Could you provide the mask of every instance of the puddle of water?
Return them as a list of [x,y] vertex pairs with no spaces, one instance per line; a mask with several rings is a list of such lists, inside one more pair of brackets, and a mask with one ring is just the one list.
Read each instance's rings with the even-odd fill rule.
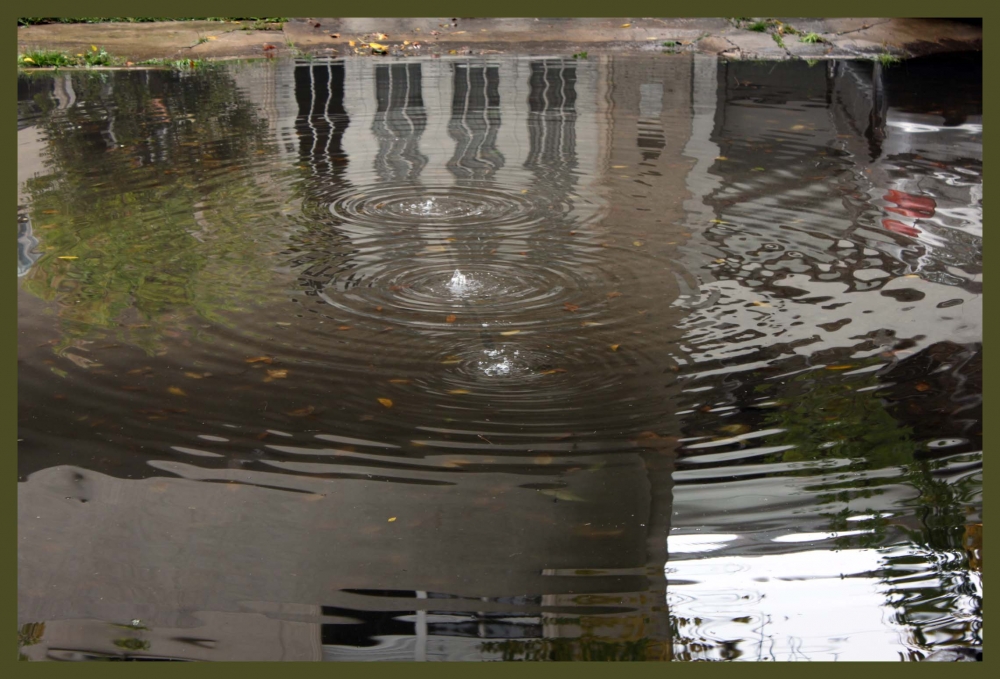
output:
[[979,60],[915,60],[898,69],[857,62],[753,64],[674,55],[650,57],[311,61],[229,65],[201,72],[70,73],[19,77],[19,643],[26,659],[170,658],[215,660],[920,659],[940,648],[982,647],[982,110]]

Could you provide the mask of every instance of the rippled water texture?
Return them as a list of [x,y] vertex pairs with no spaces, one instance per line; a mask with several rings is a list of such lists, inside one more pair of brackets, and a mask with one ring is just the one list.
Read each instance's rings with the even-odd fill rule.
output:
[[982,648],[982,171],[981,66],[978,59],[916,60],[887,69],[869,62],[723,63],[701,55],[644,57],[351,60],[229,65],[196,72],[135,71],[19,76],[19,644],[27,659],[402,660],[578,659],[919,660],[940,649]]

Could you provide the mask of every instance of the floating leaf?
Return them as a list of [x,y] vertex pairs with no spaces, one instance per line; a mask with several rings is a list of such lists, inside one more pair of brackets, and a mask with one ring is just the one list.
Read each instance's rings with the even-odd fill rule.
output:
[[184,375],[189,378],[194,379],[202,379],[203,375],[197,373],[191,372],[185,372]]
[[745,424],[732,424],[720,427],[719,430],[723,432],[728,434],[737,435],[745,433],[750,431],[750,427]]
[[922,392],[929,390],[931,388],[929,384],[925,382],[920,382],[915,385],[915,390]]
[[570,312],[576,312],[580,307],[577,305],[566,302],[564,305],[565,309]]
[[442,360],[442,364],[447,365],[460,363],[461,361],[457,359],[448,359],[443,361]]
[[554,459],[551,455],[539,455],[534,458],[534,463],[538,465],[548,465],[552,463]]
[[846,370],[851,369],[857,367],[852,364],[845,364],[843,365],[838,365],[826,366],[826,370]]
[[172,386],[167,389],[170,394],[178,396],[188,396],[181,388]]
[[626,23],[621,25],[621,28],[627,28],[631,27],[631,23]]
[[343,331],[350,330],[351,328],[352,327],[347,325],[343,325],[338,327],[338,330]]
[[453,314],[451,314],[446,317],[446,322],[449,323],[453,323],[457,320],[457,316]]
[[724,161],[728,160],[728,158],[724,156],[719,156],[715,158],[715,160]]
[[770,305],[769,303],[761,301],[754,301],[751,305],[758,307],[769,307]]
[[639,247],[643,245],[642,241],[636,240],[637,241],[633,241],[633,245],[637,247]]
[[501,336],[509,336],[514,335],[520,333],[520,330],[512,330],[508,331],[505,331],[500,333]]
[[395,522],[397,519],[397,517],[391,517],[386,521],[389,522]]
[[615,297],[619,297],[623,294],[619,292],[612,292],[607,294],[607,298],[610,299],[617,298]]
[[407,379],[390,379],[389,381],[390,383],[399,384],[409,384],[411,380]]
[[382,405],[387,408],[391,408],[393,405],[393,401],[387,398],[377,398],[378,402]]
[[50,370],[55,374],[63,378],[66,378],[69,374],[65,371],[51,366]]
[[611,344],[610,347],[612,351],[617,352],[620,346],[620,344]]
[[298,417],[306,416],[311,414],[315,411],[315,407],[310,405],[304,408],[293,410],[286,413],[288,415]]
[[275,379],[279,379],[286,378],[288,373],[287,369],[268,369],[267,373],[269,377]]
[[58,256],[57,258],[61,260],[66,260],[70,261],[79,259],[79,257],[77,256]]
[[564,373],[568,371],[565,369],[559,368],[550,369],[548,370],[542,371],[538,374],[546,375],[550,375],[560,373]]
[[268,356],[260,356],[258,357],[253,357],[245,359],[246,362],[250,364],[258,363],[273,364],[273,359]]
[[447,392],[447,393],[455,395],[465,394],[469,394],[472,393],[468,390],[464,389],[454,389]]

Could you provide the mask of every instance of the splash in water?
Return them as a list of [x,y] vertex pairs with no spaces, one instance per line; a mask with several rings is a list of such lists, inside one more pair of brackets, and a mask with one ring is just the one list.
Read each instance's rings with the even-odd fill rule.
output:
[[497,349],[484,351],[488,360],[480,360],[478,366],[483,373],[490,377],[510,375],[515,366],[515,362],[511,361],[511,358],[517,359],[519,355],[519,351],[515,350],[509,358],[503,350]]
[[448,288],[453,295],[460,296],[469,290],[469,281],[467,277],[458,270],[455,270],[447,285]]

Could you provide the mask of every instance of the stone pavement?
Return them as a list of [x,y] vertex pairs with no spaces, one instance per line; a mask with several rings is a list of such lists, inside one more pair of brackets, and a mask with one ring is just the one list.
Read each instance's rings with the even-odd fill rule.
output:
[[18,28],[18,51],[43,48],[78,53],[95,44],[131,61],[154,59],[206,59],[293,56],[330,56],[373,55],[369,42],[384,45],[391,56],[516,53],[566,55],[582,52],[630,52],[695,51],[736,59],[767,59],[853,57],[889,53],[903,58],[945,51],[982,50],[982,27],[956,21],[933,19],[841,18],[833,19],[776,18],[796,30],[821,35],[823,42],[808,44],[795,35],[785,35],[780,46],[771,34],[748,31],[723,18],[691,19],[623,18],[470,19],[432,18],[296,18],[273,30],[246,30],[250,24],[201,21],[151,23],[38,25]]

